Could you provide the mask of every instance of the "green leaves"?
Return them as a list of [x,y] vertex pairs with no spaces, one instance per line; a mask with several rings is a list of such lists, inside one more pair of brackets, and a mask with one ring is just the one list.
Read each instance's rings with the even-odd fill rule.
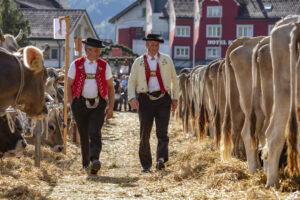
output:
[[17,43],[22,47],[26,46],[30,44],[31,44],[28,38],[31,32],[28,20],[24,20],[23,17],[22,11],[20,9],[18,4],[11,0],[0,0],[0,27],[2,30],[4,34],[10,34],[16,37],[18,33],[21,28],[23,31],[23,39]]

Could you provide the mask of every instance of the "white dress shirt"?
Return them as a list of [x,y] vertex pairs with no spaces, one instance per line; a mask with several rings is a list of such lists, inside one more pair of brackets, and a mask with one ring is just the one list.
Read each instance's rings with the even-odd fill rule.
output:
[[[98,95],[98,90],[97,86],[96,79],[85,79],[84,85],[83,88],[82,93],[81,95],[86,98],[96,98]],[[86,75],[87,74],[96,74],[97,64],[96,60],[91,63],[91,61],[87,58],[85,58],[84,66]],[[75,66],[75,61],[73,61],[70,66],[68,73],[68,77],[72,79],[75,79],[75,75],[76,71]],[[113,77],[112,76],[111,69],[108,63],[107,62],[106,67],[105,76],[106,80],[108,80]]]
[[[148,88],[150,93],[155,91],[159,91],[160,90],[160,86],[158,81],[157,76],[155,77],[150,76],[149,82],[148,84]],[[147,60],[149,65],[150,71],[157,71],[157,66],[158,58],[157,54],[153,57],[156,59],[152,60],[151,61],[152,57],[153,56],[149,56],[147,53]]]

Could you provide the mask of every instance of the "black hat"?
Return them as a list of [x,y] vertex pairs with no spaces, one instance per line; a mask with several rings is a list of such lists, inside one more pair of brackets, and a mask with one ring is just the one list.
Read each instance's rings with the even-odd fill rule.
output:
[[91,38],[86,38],[88,39],[81,41],[85,44],[93,47],[101,48],[105,47],[105,46],[101,40],[99,40]]
[[164,43],[164,40],[160,35],[156,34],[148,34],[147,37],[143,38],[143,40],[148,41],[156,41],[160,43]]

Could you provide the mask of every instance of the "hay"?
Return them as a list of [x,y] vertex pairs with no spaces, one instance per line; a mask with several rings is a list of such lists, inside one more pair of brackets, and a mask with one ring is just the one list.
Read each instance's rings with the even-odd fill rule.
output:
[[[141,168],[138,157],[139,133],[138,116],[134,113],[117,112],[112,120],[103,127],[103,145],[100,159],[102,167],[98,176],[89,176],[83,171],[79,171],[81,164],[80,146],[72,144],[70,135],[66,155],[52,152],[46,147],[42,147],[42,155],[41,168],[34,167],[34,146],[29,146],[21,159],[12,158],[0,160],[0,198],[9,199],[295,199],[300,198],[299,187],[299,178],[287,178],[280,170],[280,190],[264,189],[266,181],[266,175],[260,171],[254,175],[250,174],[246,163],[234,158],[229,162],[220,162],[220,153],[216,151],[212,140],[208,138],[199,143],[196,137],[189,134],[183,134],[181,126],[172,121],[169,127],[170,144],[169,148],[170,156],[166,170],[158,171],[152,166],[151,173],[144,174],[140,172]],[[151,144],[153,163],[155,160],[155,155],[157,142],[154,129],[151,136]]]

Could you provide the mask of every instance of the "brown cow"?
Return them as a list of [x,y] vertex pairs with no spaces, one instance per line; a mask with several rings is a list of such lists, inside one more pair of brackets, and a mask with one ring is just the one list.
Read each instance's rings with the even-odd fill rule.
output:
[[20,51],[21,55],[18,56],[14,55],[3,49],[0,49],[0,92],[1,90],[0,99],[0,114],[5,112],[6,108],[10,106],[17,108],[21,110],[26,113],[28,117],[32,117],[39,118],[43,117],[47,111],[45,104],[44,97],[46,77],[46,72],[43,61],[43,52],[36,48],[37,47],[29,46]]
[[[291,32],[294,27],[294,23],[291,23],[299,20],[299,16],[289,16],[276,23],[274,28],[271,33],[270,46],[273,70],[274,100],[273,116],[272,117],[266,132],[267,166],[267,180],[266,187],[274,186],[278,187],[279,182],[278,175],[279,159],[284,146],[286,125],[290,114],[290,105],[291,96],[290,98],[291,89],[290,80],[292,81],[292,85],[294,85],[295,77],[290,76],[290,52],[289,44],[291,40]],[[296,139],[297,131],[296,126],[290,126],[287,133],[288,155],[289,165],[292,172],[298,171],[296,161],[297,154],[295,153],[297,141]],[[291,120],[289,125],[297,125],[297,121],[295,117],[295,113],[291,113]],[[295,111],[296,105],[292,104],[292,111]],[[296,77],[294,66],[291,72]],[[292,88],[292,99],[295,97],[293,93],[296,91]]]
[[64,148],[63,138],[62,131],[62,121],[59,116],[59,110],[56,108],[51,108],[46,118],[37,121],[36,127],[32,130],[34,134],[30,137],[26,138],[29,144],[34,144],[35,135],[37,134],[41,134],[41,144],[44,145],[48,145],[52,151],[57,152],[61,152]]
[[15,37],[9,34],[3,34],[2,30],[0,28],[0,47],[1,47],[9,51],[10,52],[17,52],[20,47],[19,48],[18,42],[22,39],[23,35],[23,31],[21,29],[19,32],[17,36]]
[[[265,37],[261,36],[259,37],[247,38],[247,37],[234,40],[226,54],[230,56],[226,58],[226,62],[230,62],[233,69],[236,80],[238,90],[239,94],[239,100],[241,108],[245,116],[245,120],[241,131],[241,135],[245,146],[248,165],[250,172],[253,173],[260,167],[258,158],[257,145],[251,145],[251,132],[255,132],[254,128],[251,130],[250,128],[252,123],[256,124],[251,127],[255,127],[257,123],[258,130],[262,125],[263,120],[263,115],[260,107],[256,107],[255,111],[256,121],[251,120],[251,112],[252,80],[251,76],[252,72],[252,53],[253,49],[258,43],[258,42]],[[259,99],[260,91],[259,91],[256,98]]]

